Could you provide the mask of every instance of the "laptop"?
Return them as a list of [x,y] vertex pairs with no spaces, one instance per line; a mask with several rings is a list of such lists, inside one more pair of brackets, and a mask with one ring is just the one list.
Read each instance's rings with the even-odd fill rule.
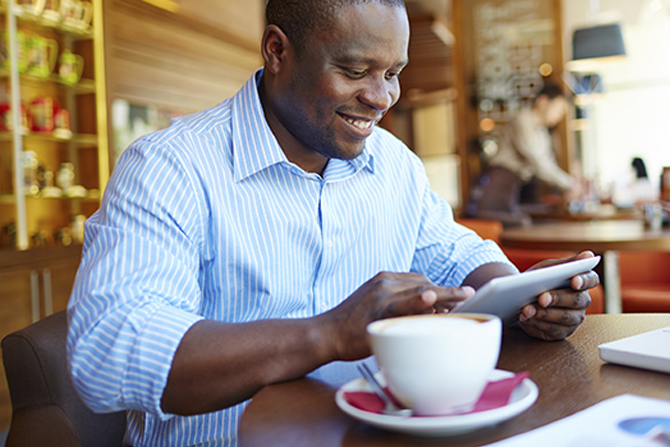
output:
[[644,333],[599,345],[599,355],[602,360],[610,363],[657,371],[665,373],[670,373],[670,327],[664,328]]

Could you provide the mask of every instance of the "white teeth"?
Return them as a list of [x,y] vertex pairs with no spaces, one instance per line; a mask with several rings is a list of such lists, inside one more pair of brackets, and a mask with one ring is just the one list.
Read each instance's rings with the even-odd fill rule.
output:
[[345,120],[349,123],[359,128],[364,130],[369,129],[372,125],[372,121],[358,120],[349,117],[345,117]]

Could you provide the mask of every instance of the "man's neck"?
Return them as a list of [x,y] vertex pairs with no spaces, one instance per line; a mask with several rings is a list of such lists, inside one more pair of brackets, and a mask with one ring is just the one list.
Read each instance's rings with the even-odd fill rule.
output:
[[315,151],[309,150],[299,143],[293,135],[280,122],[273,110],[272,103],[266,90],[265,82],[267,82],[265,73],[258,86],[258,91],[265,118],[279,145],[288,160],[307,172],[317,173],[322,176],[330,159]]

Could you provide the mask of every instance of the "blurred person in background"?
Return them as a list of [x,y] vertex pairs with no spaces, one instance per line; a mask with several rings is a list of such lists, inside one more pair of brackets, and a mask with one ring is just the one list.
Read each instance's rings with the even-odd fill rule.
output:
[[557,84],[546,84],[540,92],[531,107],[521,109],[505,128],[501,138],[498,152],[490,159],[488,168],[480,180],[478,196],[466,212],[471,217],[499,220],[507,227],[531,224],[531,217],[520,208],[521,188],[532,180],[536,179],[565,193],[567,198],[577,197],[580,193],[580,182],[558,166],[552,146],[550,130],[563,120],[568,106],[568,101],[563,90]]
[[659,196],[659,190],[652,183],[649,179],[644,161],[639,157],[634,157],[631,163],[630,175],[623,174],[617,177],[613,183],[612,196],[612,201],[618,208],[629,208],[637,205],[657,201]]

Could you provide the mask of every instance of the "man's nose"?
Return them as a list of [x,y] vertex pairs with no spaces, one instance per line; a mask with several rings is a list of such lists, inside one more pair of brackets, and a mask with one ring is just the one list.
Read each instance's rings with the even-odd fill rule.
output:
[[359,100],[365,104],[379,111],[386,111],[398,100],[400,92],[399,82],[396,78],[389,80],[382,77],[370,77],[367,84],[360,92],[359,95]]

